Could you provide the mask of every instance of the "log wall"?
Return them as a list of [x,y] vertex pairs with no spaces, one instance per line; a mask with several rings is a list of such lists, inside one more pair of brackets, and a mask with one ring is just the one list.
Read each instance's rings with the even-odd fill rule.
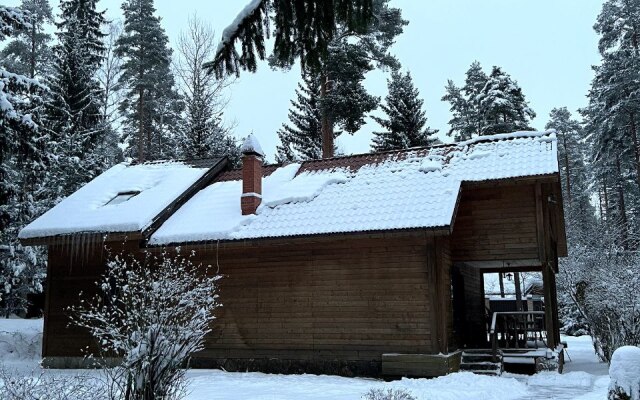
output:
[[[194,357],[194,367],[223,367],[228,370],[256,370],[272,372],[336,373],[346,375],[380,375],[382,353],[408,353],[431,354],[446,351],[450,310],[449,260],[436,254],[448,254],[448,241],[437,240],[425,231],[401,234],[350,235],[309,239],[236,242],[182,247],[184,252],[196,251],[194,262],[219,268],[221,301],[213,331],[206,339],[205,350]],[[45,327],[44,357],[78,357],[80,348],[92,344],[91,338],[78,328],[69,327],[66,307],[78,301],[78,291],[90,291],[102,270],[105,257],[95,254],[71,267],[65,250],[50,252],[49,312]]]
[[452,262],[465,261],[471,261],[539,259],[536,231],[536,219],[535,188],[533,184],[527,185],[513,185],[482,188],[463,188],[460,204],[454,224],[451,238]]

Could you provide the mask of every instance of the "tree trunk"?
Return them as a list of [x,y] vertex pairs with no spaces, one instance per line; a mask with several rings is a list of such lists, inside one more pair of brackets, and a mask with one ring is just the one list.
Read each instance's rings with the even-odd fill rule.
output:
[[603,184],[604,202],[605,208],[605,212],[606,220],[609,220],[609,211],[610,209],[608,196],[607,181],[606,177],[604,177]]
[[571,206],[572,200],[571,190],[570,173],[569,163],[568,152],[566,137],[566,133],[563,133],[563,138],[564,154],[566,182],[568,201],[569,207]]
[[144,125],[143,110],[143,101],[144,89],[139,89],[138,112],[138,121],[139,125],[138,140],[138,159],[139,163],[143,163],[145,160],[145,144],[144,146],[145,137],[143,125]]
[[30,77],[31,79],[35,78],[36,53],[36,24],[32,22],[31,35],[31,43],[30,66]]
[[[321,125],[322,147],[322,158],[330,158],[334,156],[334,148],[333,125],[328,115],[328,111],[325,107],[321,107]],[[328,91],[328,77],[324,72],[321,76],[321,80],[320,93],[321,101],[325,99]]]
[[627,237],[628,223],[626,213],[622,172],[619,154],[616,154],[616,159],[617,179],[616,186],[618,194],[618,205],[619,215],[621,227],[621,234],[622,244],[625,249],[627,245]]
[[499,277],[499,282],[500,296],[501,298],[505,298],[503,275],[502,271],[498,273]]
[[630,127],[632,140],[634,148],[633,151],[635,159],[636,175],[636,181],[640,188],[640,146],[637,135],[637,129],[635,119],[635,113],[630,113],[630,123],[631,121]]
[[598,189],[599,202],[600,220],[601,222],[604,221],[604,216],[603,203],[604,199],[601,188]]

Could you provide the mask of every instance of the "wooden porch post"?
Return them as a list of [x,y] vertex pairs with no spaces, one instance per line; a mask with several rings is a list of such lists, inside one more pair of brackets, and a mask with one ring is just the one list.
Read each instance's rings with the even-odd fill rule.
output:
[[557,314],[554,310],[556,306],[555,291],[555,277],[549,261],[549,253],[546,248],[550,243],[550,232],[545,227],[545,221],[549,222],[548,215],[548,208],[543,196],[542,184],[536,182],[535,189],[536,211],[536,224],[539,258],[542,264],[543,283],[545,311],[545,323],[547,334],[547,345],[551,348],[557,347],[557,329],[555,317]]
[[519,272],[515,271],[513,272],[514,276],[515,293],[516,297],[516,307],[517,311],[523,311],[522,299],[521,284]]
[[557,346],[557,342],[556,333],[557,329],[554,316],[556,315],[555,308],[556,308],[553,288],[555,285],[555,275],[547,263],[543,267],[543,283],[544,293],[545,315],[545,322],[547,333],[547,343],[549,347],[553,349]]
[[447,355],[448,348],[447,318],[451,300],[450,294],[445,296],[444,286],[450,286],[451,282],[450,279],[445,279],[449,274],[444,271],[445,268],[450,268],[450,265],[446,265],[443,259],[445,243],[439,238],[435,238],[431,249],[427,267],[429,279],[433,284],[430,298],[432,307],[431,311],[432,315],[432,330],[431,330],[433,346],[434,350]]

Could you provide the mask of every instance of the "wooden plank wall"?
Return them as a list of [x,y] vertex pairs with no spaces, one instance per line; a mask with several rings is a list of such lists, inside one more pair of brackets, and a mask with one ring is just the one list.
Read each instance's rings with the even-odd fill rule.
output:
[[[69,307],[78,304],[81,291],[84,298],[88,298],[96,293],[96,287],[95,283],[104,272],[105,261],[108,256],[102,243],[95,242],[75,243],[64,245],[49,246],[48,257],[48,271],[46,287],[44,328],[43,335],[43,357],[50,357],[82,356],[79,350],[88,346],[92,351],[96,350],[95,343],[85,330],[69,324]],[[130,252],[134,254],[138,253],[138,245],[136,241],[114,244],[114,255],[123,252]]]
[[250,245],[221,244],[219,248],[196,249],[196,260],[208,264],[217,257],[222,275],[220,294],[223,305],[220,309],[213,334],[207,339],[205,351],[199,356],[211,359],[250,359],[260,357],[305,360],[313,359],[379,361],[384,352],[431,353],[434,346],[430,281],[427,266],[434,263],[434,240],[423,235],[309,241],[257,246]]
[[[218,309],[213,331],[206,339],[206,349],[195,357],[195,366],[223,366],[230,370],[259,370],[273,372],[310,372],[379,375],[382,353],[446,353],[451,322],[449,259],[435,254],[448,254],[448,240],[436,239],[425,230],[411,233],[371,234],[284,240],[271,240],[183,246],[183,254],[196,250],[194,262],[219,268],[222,307]],[[71,256],[67,247],[51,249],[44,353],[45,357],[79,357],[79,349],[94,344],[87,332],[68,325],[68,306],[77,303],[80,290],[90,294],[95,282],[104,269],[105,255],[99,251],[81,256]],[[128,251],[137,252],[137,242],[130,242]],[[350,363],[356,365],[355,369],[339,370]]]
[[538,249],[536,231],[536,213],[534,184],[489,187],[483,188],[476,187],[463,189],[462,195],[451,238],[452,262],[463,261],[538,259]]

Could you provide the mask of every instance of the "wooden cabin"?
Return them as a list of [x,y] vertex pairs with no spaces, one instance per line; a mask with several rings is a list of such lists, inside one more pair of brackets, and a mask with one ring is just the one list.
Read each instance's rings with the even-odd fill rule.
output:
[[[43,340],[44,366],[59,368],[82,366],[82,348],[97,345],[86,331],[69,325],[67,307],[78,301],[80,291],[90,294],[110,252],[155,253],[180,246],[183,251],[195,251],[196,261],[219,268],[221,307],[204,351],[193,355],[193,366],[284,373],[320,373],[369,376],[439,376],[462,368],[474,371],[488,353],[497,366],[510,347],[526,352],[529,328],[534,320],[548,359],[560,346],[555,281],[559,256],[567,255],[555,133],[549,130],[488,136],[456,144],[331,158],[284,165],[263,165],[263,153],[254,137],[249,137],[243,146],[243,168],[236,170],[228,169],[226,159],[117,165],[103,173],[22,230],[19,236],[25,245],[47,245],[49,257]],[[485,313],[482,277],[484,272],[541,271],[544,280],[545,306],[541,314],[495,314],[490,322]]]

